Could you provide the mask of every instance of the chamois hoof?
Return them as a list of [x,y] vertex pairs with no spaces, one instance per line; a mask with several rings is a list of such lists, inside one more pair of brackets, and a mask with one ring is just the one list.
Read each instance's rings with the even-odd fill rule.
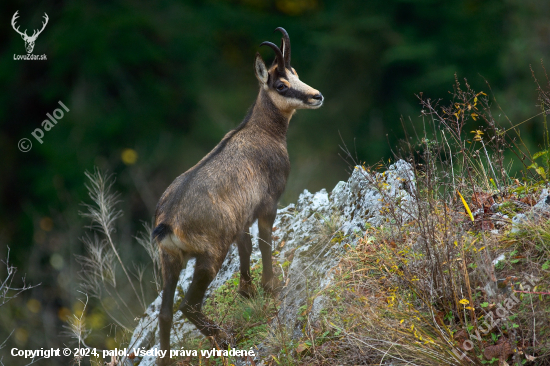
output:
[[232,346],[233,342],[232,343],[232,338],[229,334],[222,330],[220,330],[218,334],[212,337],[210,337],[212,343],[215,348],[222,350],[226,350],[230,347]]
[[251,298],[255,296],[257,292],[252,282],[248,282],[240,281],[239,286],[238,293],[245,298]]

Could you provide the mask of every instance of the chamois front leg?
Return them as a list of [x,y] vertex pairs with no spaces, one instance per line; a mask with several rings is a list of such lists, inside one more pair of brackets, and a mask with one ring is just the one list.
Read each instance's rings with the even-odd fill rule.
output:
[[278,279],[274,277],[272,263],[272,229],[276,214],[276,209],[273,213],[259,218],[258,222],[259,228],[259,246],[262,256],[263,271],[262,274],[262,286],[267,293],[276,293],[280,285]]
[[170,365],[170,334],[173,317],[173,303],[175,291],[180,272],[182,268],[182,264],[179,259],[179,257],[165,251],[161,247],[162,274],[163,276],[163,286],[162,301],[159,316],[159,323],[160,345],[161,350],[166,351],[167,353],[164,358],[159,358],[159,366]]
[[255,291],[253,287],[252,282],[250,271],[250,259],[252,250],[252,246],[251,237],[248,230],[241,234],[237,241],[237,245],[239,253],[240,261],[240,277],[239,288],[238,293],[244,297],[249,298],[254,295]]

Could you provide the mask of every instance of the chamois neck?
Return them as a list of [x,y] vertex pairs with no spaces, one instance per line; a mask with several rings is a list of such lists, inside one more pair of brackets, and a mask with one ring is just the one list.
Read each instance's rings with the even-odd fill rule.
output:
[[289,113],[282,111],[276,107],[265,91],[261,89],[254,105],[248,124],[262,129],[279,138],[286,139],[286,135],[290,119],[295,111]]

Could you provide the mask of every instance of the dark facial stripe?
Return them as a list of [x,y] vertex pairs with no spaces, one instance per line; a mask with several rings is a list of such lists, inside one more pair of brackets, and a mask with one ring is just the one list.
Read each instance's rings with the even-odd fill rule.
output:
[[308,102],[311,97],[311,96],[305,93],[295,89],[290,88],[285,92],[280,94],[284,96],[284,97],[293,98],[300,100],[305,103],[308,104]]

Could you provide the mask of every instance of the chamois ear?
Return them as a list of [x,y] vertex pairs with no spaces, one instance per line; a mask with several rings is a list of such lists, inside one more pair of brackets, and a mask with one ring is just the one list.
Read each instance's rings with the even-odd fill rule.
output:
[[262,86],[266,84],[268,79],[268,72],[264,62],[261,57],[259,53],[256,54],[255,63],[255,74],[257,78]]

